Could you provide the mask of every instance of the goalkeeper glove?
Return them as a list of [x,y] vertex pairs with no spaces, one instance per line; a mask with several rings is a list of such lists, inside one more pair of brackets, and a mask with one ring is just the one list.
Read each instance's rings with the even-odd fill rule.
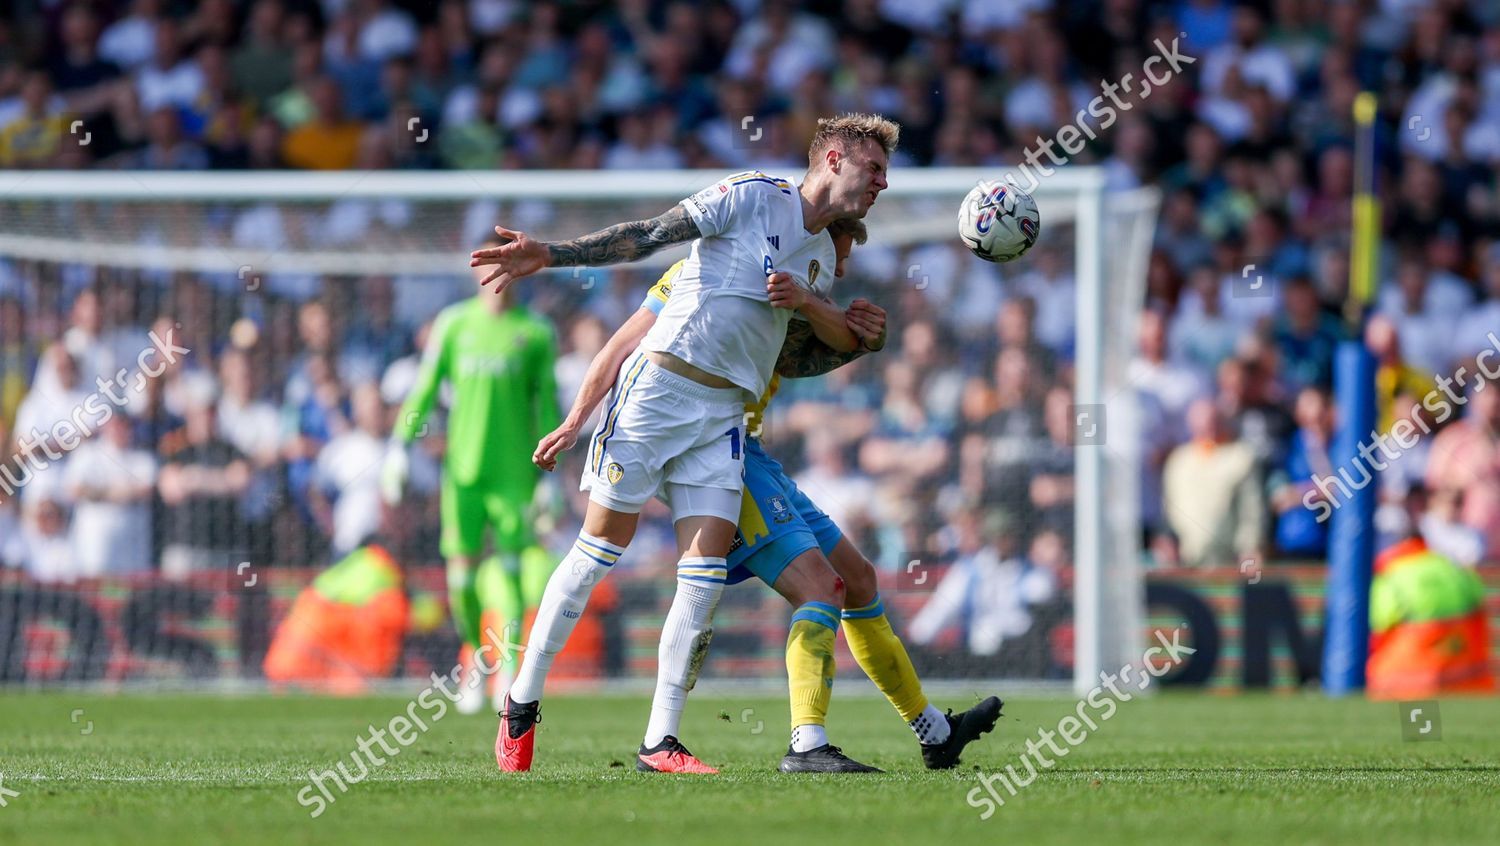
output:
[[401,502],[409,475],[410,461],[406,444],[396,440],[391,440],[381,467],[380,487],[381,497],[387,505],[394,506]]

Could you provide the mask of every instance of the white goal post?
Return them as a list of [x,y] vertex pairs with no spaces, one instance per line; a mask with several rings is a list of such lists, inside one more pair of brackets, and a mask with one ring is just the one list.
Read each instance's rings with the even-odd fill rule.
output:
[[[414,274],[462,271],[464,254],[491,224],[504,223],[545,238],[570,235],[621,220],[650,216],[725,176],[722,171],[668,171],[216,172],[0,171],[0,261],[8,259],[243,276],[247,266],[259,274]],[[1155,189],[1109,192],[1102,167],[1062,167],[1032,190],[1041,212],[1041,241],[1071,230],[1076,291],[1076,407],[1105,409],[1101,419],[1074,422],[1106,428],[1101,444],[1077,446],[1075,453],[1073,686],[1081,695],[1096,686],[1101,672],[1139,661],[1145,622],[1138,525],[1140,469],[1125,364],[1133,349],[1158,201]],[[1004,168],[897,168],[868,220],[871,245],[897,247],[956,239],[957,204],[978,181],[1004,178]],[[341,237],[336,215],[377,222],[374,236]],[[334,221],[321,229],[286,222],[306,207]],[[271,221],[259,227],[238,220],[257,208]],[[652,266],[671,262],[682,248],[653,257]]]

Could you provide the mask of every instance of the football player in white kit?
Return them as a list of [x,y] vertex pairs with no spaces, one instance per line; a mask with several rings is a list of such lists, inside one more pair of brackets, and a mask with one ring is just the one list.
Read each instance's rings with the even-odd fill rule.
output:
[[[470,265],[495,267],[487,279],[500,289],[546,267],[602,265],[642,258],[672,244],[693,241],[691,253],[657,322],[624,366],[589,446],[582,485],[591,495],[580,536],[549,582],[530,633],[522,666],[506,699],[496,746],[497,761],[503,771],[529,771],[545,675],[583,612],[593,587],[612,567],[633,537],[642,505],[660,493],[671,508],[679,549],[676,593],[663,627],[651,718],[636,761],[642,771],[717,773],[690,753],[676,738],[684,704],[706,652],[713,613],[725,585],[726,563],[740,511],[744,454],[744,405],[765,393],[796,301],[819,337],[835,349],[854,350],[861,341],[847,328],[843,311],[824,298],[837,260],[827,226],[840,218],[862,219],[885,188],[887,166],[898,140],[899,126],[883,117],[853,114],[822,120],[809,148],[809,168],[800,185],[756,171],[736,174],[702,190],[654,219],[620,224],[570,241],[545,242],[496,226],[506,245],[474,251]],[[788,297],[789,285],[798,285],[818,296]]]

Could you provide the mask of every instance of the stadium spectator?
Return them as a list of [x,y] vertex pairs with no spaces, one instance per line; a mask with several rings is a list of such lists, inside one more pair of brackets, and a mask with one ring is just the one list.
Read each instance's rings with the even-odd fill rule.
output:
[[996,334],[1002,350],[1016,350],[1025,354],[1030,363],[1033,373],[1044,383],[1049,382],[1057,372],[1058,354],[1043,343],[1036,332],[1037,302],[1027,295],[1007,300],[1001,305],[996,321]]
[[1178,303],[1168,334],[1168,346],[1171,358],[1191,368],[1203,377],[1211,376],[1220,363],[1232,354],[1237,339],[1241,334],[1241,329],[1225,311],[1222,281],[1210,262],[1191,269],[1187,286]]
[[1432,376],[1411,365],[1404,355],[1398,328],[1394,321],[1385,316],[1376,314],[1368,320],[1365,329],[1365,345],[1376,361],[1376,389],[1378,424],[1382,431],[1389,431],[1395,420],[1395,400],[1398,395],[1405,394],[1423,398],[1437,388]]
[[265,398],[261,384],[265,375],[252,365],[251,355],[233,346],[219,356],[219,381],[221,388],[216,410],[218,436],[237,450],[247,460],[251,477],[241,501],[241,510],[254,553],[260,553],[275,546],[269,527],[280,503],[281,470],[280,449],[281,422],[279,410]]
[[[584,380],[589,364],[608,340],[609,334],[604,324],[597,318],[586,315],[575,320],[567,332],[566,351],[558,357],[556,368],[560,411],[566,413]],[[602,410],[596,409],[580,430],[591,431]]]
[[1174,449],[1164,467],[1163,493],[1167,520],[1177,538],[1182,563],[1194,567],[1233,566],[1245,559],[1260,559],[1264,534],[1265,504],[1254,449],[1249,443],[1233,439],[1226,418],[1210,399],[1199,399],[1187,408],[1187,424],[1192,440]]
[[72,582],[81,576],[69,535],[67,512],[56,491],[48,491],[39,495],[30,495],[22,508],[22,527],[11,554],[20,561],[20,567],[33,579],[43,582]]
[[621,116],[619,123],[620,138],[604,155],[602,166],[607,169],[628,170],[674,169],[683,166],[682,158],[671,141],[675,128],[672,114],[663,108],[649,113],[636,112]]
[[178,109],[168,106],[163,106],[149,113],[146,122],[146,146],[127,157],[125,163],[127,167],[143,170],[202,170],[209,167],[210,161],[208,154],[201,146],[182,137],[181,120]]
[[297,504],[305,509],[310,508],[308,487],[313,481],[318,456],[327,443],[350,429],[347,414],[345,386],[339,382],[335,359],[330,353],[307,358],[302,374],[306,379],[306,390],[294,392],[289,384],[283,409],[283,456],[287,463],[288,485]]
[[361,140],[367,130],[364,124],[347,118],[341,100],[343,96],[336,82],[332,78],[324,77],[312,82],[310,96],[315,116],[287,133],[282,143],[282,157],[288,166],[295,168],[322,170],[349,169],[355,165]]
[[1061,249],[1049,247],[1034,250],[1031,254],[1034,258],[1015,283],[1015,288],[1034,304],[1034,328],[1037,340],[1060,358],[1071,359],[1075,333],[1076,290],[1069,259]]
[[1459,498],[1462,503],[1458,511],[1462,523],[1484,534],[1486,556],[1492,559],[1500,555],[1500,391],[1498,383],[1479,381],[1469,390],[1462,418],[1441,430],[1433,441],[1427,471],[1427,485],[1436,495]]
[[235,86],[245,94],[257,108],[264,108],[275,95],[287,89],[293,81],[293,47],[281,37],[286,25],[284,4],[279,0],[258,0],[250,5],[243,42],[233,49],[230,59],[230,66]]
[[241,453],[217,435],[216,411],[211,397],[197,390],[184,409],[185,427],[163,443],[163,463],[158,480],[159,495],[165,507],[163,515],[164,546],[161,555],[161,573],[171,579],[181,579],[198,572],[226,571],[235,564],[229,560],[233,553],[244,553],[248,546],[239,509],[239,498],[250,485],[251,469]]
[[129,5],[130,13],[108,26],[101,34],[99,48],[101,57],[123,69],[131,70],[147,62],[155,52],[156,24],[162,12],[162,0],[134,0]]
[[962,488],[972,497],[979,497],[983,503],[1018,512],[1024,508],[1029,493],[1015,482],[1024,477],[1023,469],[1032,449],[1045,436],[1037,377],[1032,361],[1022,349],[1013,347],[1000,352],[995,368],[995,386],[992,391],[973,383],[965,398],[965,418],[969,426],[961,450],[960,468]]
[[1285,456],[1286,446],[1294,427],[1292,417],[1282,403],[1270,375],[1274,364],[1265,360],[1263,352],[1268,349],[1255,335],[1246,339],[1242,356],[1225,360],[1218,368],[1218,392],[1216,402],[1228,421],[1235,436],[1252,447],[1258,462],[1264,467],[1279,466]]
[[961,372],[953,365],[953,347],[941,343],[936,325],[927,319],[908,322],[901,331],[900,356],[920,377],[920,383],[917,387],[925,413],[944,431],[951,432],[958,421],[964,386]]
[[151,512],[158,464],[154,454],[133,445],[133,425],[125,415],[116,413],[104,424],[101,436],[83,444],[69,460],[64,475],[64,487],[68,500],[74,503],[70,534],[76,575],[83,578],[148,573],[154,569]]
[[136,90],[141,108],[148,113],[164,108],[189,109],[198,101],[204,90],[206,77],[196,59],[187,58],[181,38],[180,26],[173,18],[163,18],[156,21],[151,60],[135,71]]
[[1408,255],[1398,266],[1393,286],[1383,288],[1378,307],[1382,315],[1391,320],[1401,341],[1401,350],[1406,361],[1414,368],[1429,373],[1438,373],[1449,364],[1447,348],[1451,346],[1454,325],[1468,307],[1472,296],[1465,283],[1433,273],[1422,259],[1415,255]]
[[911,364],[899,359],[892,359],[884,368],[884,400],[878,414],[876,428],[864,441],[860,448],[860,468],[875,478],[898,473],[914,481],[928,479],[947,469],[949,458],[947,430],[929,416],[918,390],[918,373]]
[[58,91],[66,97],[72,110],[79,114],[92,114],[102,111],[108,106],[112,84],[120,78],[121,70],[116,64],[100,56],[99,51],[100,23],[98,13],[88,3],[72,3],[64,9],[60,26],[61,48],[50,62],[49,74]]
[[1452,357],[1444,372],[1451,372],[1466,359],[1471,359],[1480,351],[1491,346],[1500,347],[1500,343],[1491,339],[1500,337],[1500,243],[1492,242],[1481,249],[1476,261],[1480,268],[1484,299],[1462,316],[1453,335],[1449,351]]
[[806,443],[807,468],[794,477],[795,484],[810,497],[839,525],[849,525],[860,514],[870,507],[868,496],[872,481],[848,465],[843,448],[830,435],[815,432],[810,433]]
[[0,427],[8,430],[33,381],[36,370],[37,347],[35,338],[28,330],[27,314],[21,300],[0,288]]
[[1308,386],[1297,394],[1294,416],[1297,424],[1284,464],[1271,472],[1268,484],[1269,502],[1275,514],[1274,545],[1280,553],[1292,556],[1322,557],[1326,551],[1329,523],[1317,521],[1318,514],[1307,506],[1309,502],[1316,502],[1321,495],[1314,479],[1333,477],[1336,472],[1330,453],[1334,429],[1334,413],[1325,389]]
[[1294,393],[1308,387],[1331,388],[1334,353],[1344,334],[1337,319],[1323,310],[1316,290],[1309,278],[1299,275],[1288,278],[1284,288],[1285,309],[1275,320],[1272,331],[1281,362],[1281,378],[1289,392]]
[[375,472],[386,451],[386,436],[389,430],[387,409],[375,384],[366,383],[354,389],[351,399],[353,427],[330,440],[318,454],[310,496],[314,512],[323,531],[331,538],[334,554],[350,553],[367,540],[377,529],[380,517],[379,473]]
[[1146,309],[1140,319],[1138,355],[1130,363],[1129,378],[1132,384],[1151,396],[1163,410],[1164,423],[1172,428],[1171,438],[1178,443],[1186,439],[1186,411],[1191,402],[1206,395],[1209,390],[1203,379],[1201,370],[1168,358],[1168,333],[1169,319],[1156,309]]
[[1486,550],[1485,538],[1482,532],[1463,523],[1460,518],[1463,492],[1450,489],[1434,491],[1429,497],[1423,488],[1414,488],[1411,492],[1413,511],[1417,516],[1416,531],[1432,549],[1467,567],[1473,567],[1485,560]]
[[[1422,399],[1402,392],[1393,399],[1393,428],[1399,428],[1394,458],[1381,452],[1380,457],[1386,466],[1380,472],[1375,523],[1381,543],[1397,542],[1413,529],[1412,513],[1423,514],[1423,508],[1418,506],[1413,513],[1414,497],[1427,504],[1426,476],[1435,437],[1425,434],[1405,449],[1400,446],[1409,439],[1408,427],[1413,426],[1422,431],[1431,432],[1437,429],[1433,413],[1422,406]],[[1386,431],[1387,438],[1394,437],[1393,431]],[[1431,501],[1436,505],[1441,498],[1433,497]]]
[[35,495],[41,497],[57,495],[70,454],[82,440],[94,434],[106,413],[102,405],[85,405],[89,394],[83,390],[76,360],[61,344],[53,344],[44,357],[56,379],[55,384],[45,388],[38,386],[30,392],[17,411],[14,432],[20,448],[18,455],[23,467],[35,473],[35,477],[27,486],[21,498]]
[[1003,511],[980,512],[971,508],[961,510],[953,523],[952,553],[956,557],[932,595],[911,622],[908,635],[914,645],[931,646],[947,628],[957,627],[960,640],[971,654],[979,656],[995,656],[1008,641],[1025,635],[1032,627],[1031,609],[1048,601],[1058,588],[1053,572],[1033,563],[1022,551],[1020,527]]
[[13,102],[0,102],[0,167],[21,169],[47,167],[54,161],[68,127],[68,121],[61,99],[54,95],[51,78],[44,71],[32,71],[26,75],[18,97]]
[[1046,436],[1034,446],[1027,458],[1025,481],[1028,499],[1025,519],[1033,531],[1048,530],[1059,532],[1072,532],[1075,495],[1073,470],[1075,433],[1078,422],[1075,418],[1072,392],[1070,388],[1059,386],[1048,390],[1043,405],[1043,422]]

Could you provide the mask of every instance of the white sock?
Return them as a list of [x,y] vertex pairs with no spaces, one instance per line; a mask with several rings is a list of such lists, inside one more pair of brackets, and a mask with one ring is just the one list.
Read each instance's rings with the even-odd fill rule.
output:
[[561,651],[585,608],[593,588],[609,571],[625,549],[581,532],[577,541],[550,578],[539,606],[527,642],[521,665],[509,694],[513,702],[526,703],[540,701],[546,677],[556,655]]
[[793,752],[806,752],[828,744],[829,742],[824,725],[807,724],[793,728],[791,738],[791,748]]
[[909,723],[922,744],[931,745],[943,743],[948,739],[950,732],[948,720],[941,712],[929,703],[921,714]]
[[647,748],[655,747],[668,735],[677,736],[687,694],[693,687],[707,651],[713,614],[724,588],[726,569],[725,559],[707,557],[685,558],[678,561],[676,594],[664,623],[659,649],[658,678],[644,743]]

